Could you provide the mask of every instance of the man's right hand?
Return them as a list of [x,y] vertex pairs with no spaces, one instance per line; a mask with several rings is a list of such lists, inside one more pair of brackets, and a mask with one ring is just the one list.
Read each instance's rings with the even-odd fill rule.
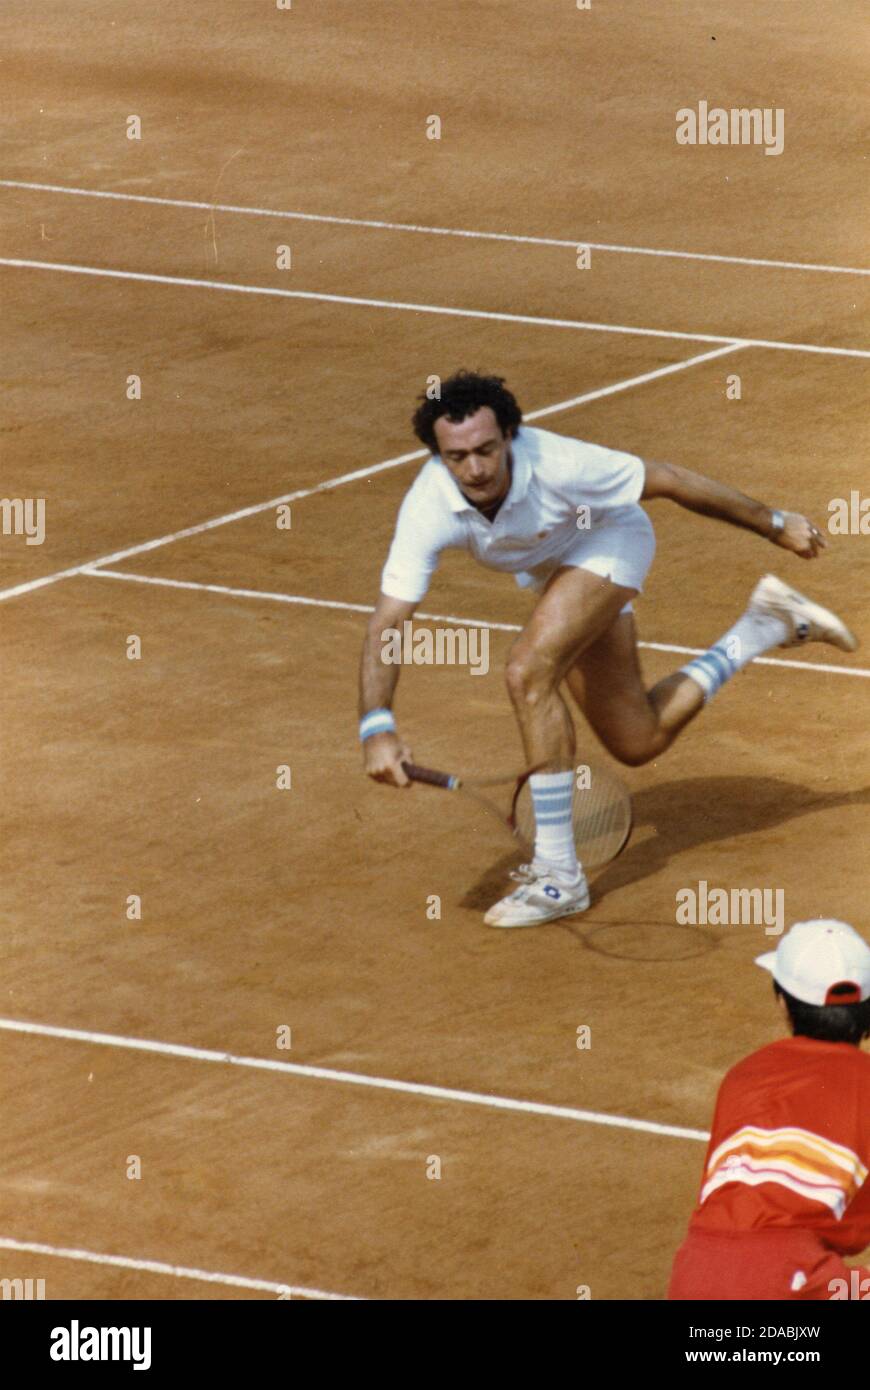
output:
[[402,788],[410,787],[411,783],[401,765],[403,761],[413,762],[411,750],[396,732],[385,732],[369,737],[363,744],[364,767],[366,774],[375,781]]

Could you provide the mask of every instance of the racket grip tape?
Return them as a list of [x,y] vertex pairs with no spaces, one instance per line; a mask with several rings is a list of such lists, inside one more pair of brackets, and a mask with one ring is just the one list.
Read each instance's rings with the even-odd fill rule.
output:
[[402,768],[410,780],[449,790],[455,789],[459,784],[459,779],[452,775],[447,773],[419,766],[413,763],[403,762]]

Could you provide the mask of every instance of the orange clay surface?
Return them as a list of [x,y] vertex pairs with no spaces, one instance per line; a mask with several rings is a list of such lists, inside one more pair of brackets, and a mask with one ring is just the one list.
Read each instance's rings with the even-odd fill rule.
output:
[[[638,822],[628,851],[597,878],[588,915],[538,930],[499,934],[481,923],[513,860],[494,823],[427,789],[393,793],[362,778],[356,732],[355,663],[398,506],[420,463],[413,460],[292,502],[291,529],[278,529],[275,507],[108,563],[108,569],[189,589],[77,572],[2,602],[2,1011],[38,1032],[0,1031],[0,1237],[62,1253],[0,1251],[0,1275],[47,1279],[47,1298],[273,1298],[281,1286],[374,1298],[522,1299],[662,1299],[701,1176],[704,1132],[724,1070],[778,1033],[781,1021],[753,957],[773,943],[762,926],[676,926],[675,892],[697,884],[783,889],[787,921],[833,913],[867,930],[869,658],[817,647],[741,674],[658,763],[628,772]],[[609,0],[584,13],[556,0],[446,0],[437,6],[374,0],[215,1],[199,5],[8,0],[3,10],[5,179],[205,203],[198,209],[1,186],[2,257],[330,295],[832,347],[833,355],[754,346],[552,414],[544,426],[707,473],[826,525],[829,501],[861,486],[866,371],[862,279],[856,275],[596,250],[578,270],[579,242],[855,267],[862,264],[858,133],[863,7],[846,0],[824,11],[805,0],[659,6]],[[408,418],[427,377],[464,365],[501,372],[529,412],[713,351],[718,344],[4,266],[3,496],[46,498],[45,543],[0,536],[0,585],[8,590],[413,451]],[[810,566],[756,538],[654,503],[659,553],[637,613],[643,656],[651,684],[722,633],[768,567],[836,609],[868,640],[867,536],[845,535]],[[414,667],[400,681],[398,719],[420,762],[483,771],[522,760],[500,669],[513,634],[493,628],[488,677],[457,667]],[[785,152],[676,145],[673,113],[700,100],[786,109]],[[510,580],[448,556],[421,608],[434,614],[520,625],[531,603]],[[447,236],[214,210],[216,204],[562,239],[564,246]],[[569,1108],[568,1116],[478,1104],[491,1096]],[[132,1049],[133,1039],[214,1051],[220,1059]],[[139,1268],[147,1260],[221,1276],[217,1283]],[[469,1093],[478,1101],[382,1086],[383,1079]],[[287,1064],[283,1071],[231,1066],[226,1054]],[[118,1257],[132,1266],[68,1259],[70,1249]],[[740,373],[741,400],[726,399],[728,374]],[[430,114],[442,117],[441,141],[425,138]]]

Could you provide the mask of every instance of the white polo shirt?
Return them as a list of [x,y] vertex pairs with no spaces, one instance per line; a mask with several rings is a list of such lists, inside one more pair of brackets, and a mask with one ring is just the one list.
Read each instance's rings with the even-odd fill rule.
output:
[[442,549],[467,549],[482,564],[496,570],[520,575],[557,557],[583,533],[578,528],[578,507],[589,507],[590,530],[600,526],[615,509],[637,505],[645,483],[645,468],[639,457],[523,425],[512,442],[513,472],[510,490],[493,523],[470,503],[438,455],[429,458],[404,498],[381,581],[382,592],[403,601],[418,602],[425,595]]

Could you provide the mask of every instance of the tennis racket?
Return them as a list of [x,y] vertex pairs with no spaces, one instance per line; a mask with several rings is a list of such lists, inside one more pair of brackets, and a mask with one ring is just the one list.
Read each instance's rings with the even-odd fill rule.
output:
[[[619,855],[627,843],[632,829],[632,810],[630,794],[624,783],[604,763],[594,760],[581,765],[575,776],[572,812],[574,835],[578,858],[585,869],[594,869],[610,862]],[[535,815],[529,779],[537,769],[531,768],[518,775],[514,771],[483,777],[458,775],[404,762],[402,766],[410,780],[467,797],[495,817],[527,852],[531,853],[535,837]]]

